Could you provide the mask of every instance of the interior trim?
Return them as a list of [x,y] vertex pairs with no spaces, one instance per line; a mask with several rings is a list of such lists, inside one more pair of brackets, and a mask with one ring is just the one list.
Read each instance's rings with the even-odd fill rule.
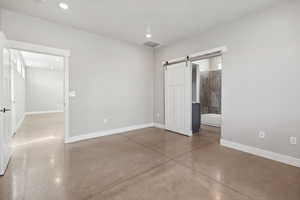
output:
[[15,128],[14,131],[14,135],[21,126],[25,118],[26,114],[27,113],[23,113],[22,117],[21,118],[16,125],[17,126],[13,128]]
[[223,146],[241,151],[255,155],[269,159],[293,166],[298,167],[300,168],[300,159],[286,155],[273,152],[265,150],[250,146],[238,143],[233,142],[228,140],[221,139],[220,144]]
[[65,111],[62,110],[51,110],[47,111],[40,111],[30,112],[26,112],[25,115],[31,115],[38,114],[42,114],[57,113],[61,113]]
[[154,127],[162,129],[165,129],[165,124],[158,123],[154,123]]
[[117,134],[134,130],[146,128],[155,126],[154,125],[154,123],[145,123],[147,124],[143,124],[131,126],[120,128],[107,130],[96,132],[89,133],[85,134],[83,134],[76,136],[70,136],[66,141],[65,139],[65,143],[71,143],[80,141],[84,140],[91,139],[99,137],[112,135]]

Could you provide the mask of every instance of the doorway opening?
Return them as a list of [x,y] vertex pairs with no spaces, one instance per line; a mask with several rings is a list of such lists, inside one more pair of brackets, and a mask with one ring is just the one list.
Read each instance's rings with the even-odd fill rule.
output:
[[220,138],[221,129],[222,121],[222,56],[221,55],[199,60],[192,61],[192,106],[193,120],[192,125],[193,133],[199,133],[206,134],[213,137]]
[[23,147],[36,148],[36,152],[42,151],[46,149],[46,144],[63,146],[68,141],[69,135],[69,62],[70,50],[60,49],[23,42],[15,41],[6,39],[5,35],[0,33],[0,47],[2,54],[0,57],[1,64],[0,69],[0,91],[0,101],[1,105],[0,114],[1,137],[0,144],[0,175],[4,175],[7,168],[12,154],[17,156],[22,153]]
[[[12,123],[13,145],[14,147],[34,142],[57,139],[63,142],[64,138],[64,87],[64,57],[32,52],[23,50],[9,49],[10,56],[11,74]],[[42,131],[48,129],[50,131]],[[38,131],[40,133],[33,133]]]

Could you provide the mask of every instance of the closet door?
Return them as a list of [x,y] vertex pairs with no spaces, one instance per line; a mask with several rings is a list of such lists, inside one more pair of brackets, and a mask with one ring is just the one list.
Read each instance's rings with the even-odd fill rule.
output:
[[9,51],[5,48],[6,44],[6,40],[4,36],[0,33],[0,70],[0,175],[3,175],[6,169],[12,153],[11,146],[12,125],[11,120],[11,73],[10,56]]
[[191,84],[192,86],[191,75],[191,63],[182,62],[182,63],[175,64],[168,66],[165,70],[165,129],[176,132],[182,134],[190,136],[192,135],[191,126],[191,118],[192,96],[192,91]]

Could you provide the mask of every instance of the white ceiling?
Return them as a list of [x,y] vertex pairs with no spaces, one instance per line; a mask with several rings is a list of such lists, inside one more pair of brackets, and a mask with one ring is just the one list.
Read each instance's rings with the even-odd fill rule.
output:
[[[164,44],[183,39],[214,26],[264,8],[270,6],[274,3],[286,0],[0,0],[0,6],[6,8],[59,23],[68,25],[88,31],[106,36],[131,42],[141,44],[145,42],[145,33],[148,25],[150,25],[153,37],[151,40]],[[69,3],[70,9],[66,11],[62,11],[57,5],[62,1]]]
[[21,51],[21,55],[22,55],[26,66],[29,67],[39,68],[57,70],[62,70],[64,66],[64,61],[63,57],[48,55],[44,54]]

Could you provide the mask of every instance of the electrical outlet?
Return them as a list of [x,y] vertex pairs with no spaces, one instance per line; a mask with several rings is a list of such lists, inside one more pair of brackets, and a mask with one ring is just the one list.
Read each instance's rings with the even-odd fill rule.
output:
[[160,117],[160,113],[157,113],[157,119],[161,118]]
[[108,119],[106,117],[104,120],[103,118],[103,122],[105,125],[108,121]]
[[265,138],[265,132],[263,131],[259,131],[259,138]]
[[297,144],[297,137],[290,137],[290,144],[294,145]]
[[76,91],[69,91],[69,97],[76,97]]

